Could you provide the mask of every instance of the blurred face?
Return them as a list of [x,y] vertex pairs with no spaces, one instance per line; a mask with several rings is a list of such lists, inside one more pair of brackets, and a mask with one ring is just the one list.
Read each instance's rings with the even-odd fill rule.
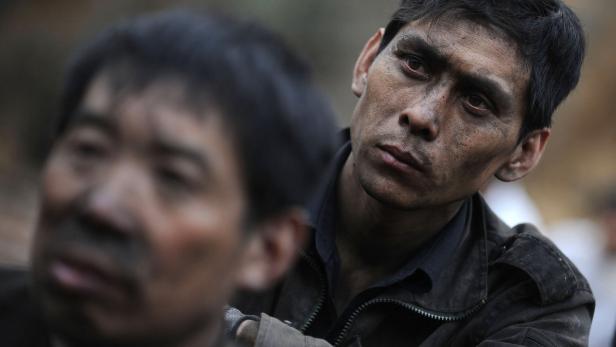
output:
[[204,117],[187,108],[181,83],[163,80],[137,90],[117,90],[104,73],[92,82],[70,127],[54,147],[43,174],[42,203],[33,252],[33,270],[36,290],[50,321],[65,336],[95,340],[111,343],[123,342],[149,346],[162,341],[175,341],[210,324],[218,323],[224,303],[232,292],[239,255],[243,247],[244,233],[242,223],[246,200],[234,149],[218,116],[213,110]]
[[352,118],[351,129],[354,173],[364,190],[374,198],[388,205],[404,209],[445,205],[463,199],[479,190],[499,168],[511,161],[517,147],[518,136],[525,110],[525,94],[529,76],[513,44],[497,32],[467,21],[445,18],[436,23],[412,22],[401,29],[386,48],[377,55],[376,50],[381,37],[368,43],[358,61],[355,72],[353,90],[360,97]]

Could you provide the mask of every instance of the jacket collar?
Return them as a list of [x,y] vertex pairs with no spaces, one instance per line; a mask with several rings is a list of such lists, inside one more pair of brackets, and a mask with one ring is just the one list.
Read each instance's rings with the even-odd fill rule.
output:
[[448,262],[448,266],[443,267],[441,272],[434,278],[431,290],[426,292],[418,293],[398,288],[383,294],[398,300],[417,305],[428,311],[438,315],[450,316],[452,319],[473,311],[486,302],[488,291],[488,251],[486,218],[496,218],[487,209],[486,204],[478,193],[471,198],[468,208],[468,217],[465,224],[461,242]]

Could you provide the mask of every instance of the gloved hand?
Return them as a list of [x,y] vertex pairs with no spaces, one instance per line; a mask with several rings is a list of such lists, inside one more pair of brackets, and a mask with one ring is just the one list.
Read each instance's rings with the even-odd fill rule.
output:
[[[243,314],[240,310],[230,306],[226,306],[224,314],[225,330],[225,335],[234,340],[238,338],[244,342],[249,342],[250,346],[254,343],[254,339],[258,330],[259,317],[252,315]],[[238,336],[238,332],[242,332],[242,336]],[[242,327],[242,331],[238,331]]]

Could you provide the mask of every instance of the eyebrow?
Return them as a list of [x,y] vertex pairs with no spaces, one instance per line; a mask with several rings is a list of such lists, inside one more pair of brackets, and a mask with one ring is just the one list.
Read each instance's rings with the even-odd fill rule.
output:
[[[505,91],[499,83],[490,78],[480,74],[469,72],[454,71],[458,78],[462,87],[475,89],[485,94],[494,101],[499,109],[508,109],[511,105],[511,95]],[[410,50],[416,52],[424,57],[429,61],[431,65],[438,67],[451,67],[451,62],[445,54],[429,43],[422,37],[413,33],[404,33],[397,42],[395,47],[405,52]]]
[[442,66],[447,65],[448,60],[446,56],[440,51],[428,42],[422,37],[418,35],[411,33],[404,33],[401,37],[396,43],[395,47],[403,51],[407,51],[411,50],[421,55],[431,62],[431,64],[436,65]]
[[81,127],[90,127],[95,128],[102,131],[111,136],[116,136],[118,132],[117,125],[113,122],[105,115],[98,113],[85,109],[79,109],[74,115],[66,128],[71,129]]
[[189,161],[199,167],[199,169],[206,173],[211,172],[211,164],[207,157],[200,153],[183,145],[161,140],[156,140],[153,145],[152,150],[153,154],[183,159]]

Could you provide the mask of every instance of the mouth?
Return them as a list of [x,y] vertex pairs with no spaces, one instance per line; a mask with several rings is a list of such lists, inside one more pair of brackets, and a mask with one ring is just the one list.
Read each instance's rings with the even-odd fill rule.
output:
[[100,299],[111,302],[119,302],[126,299],[129,294],[130,284],[129,278],[120,270],[104,257],[100,256],[95,253],[83,250],[77,251],[66,252],[57,257],[53,257],[50,262],[47,270],[49,279],[54,290],[63,294],[67,294],[71,297],[77,296],[84,298]]
[[390,166],[402,171],[408,172],[411,171],[418,171],[424,173],[427,171],[427,164],[416,156],[409,152],[401,149],[401,148],[394,145],[377,145],[377,147],[382,153],[382,158],[384,162]]

